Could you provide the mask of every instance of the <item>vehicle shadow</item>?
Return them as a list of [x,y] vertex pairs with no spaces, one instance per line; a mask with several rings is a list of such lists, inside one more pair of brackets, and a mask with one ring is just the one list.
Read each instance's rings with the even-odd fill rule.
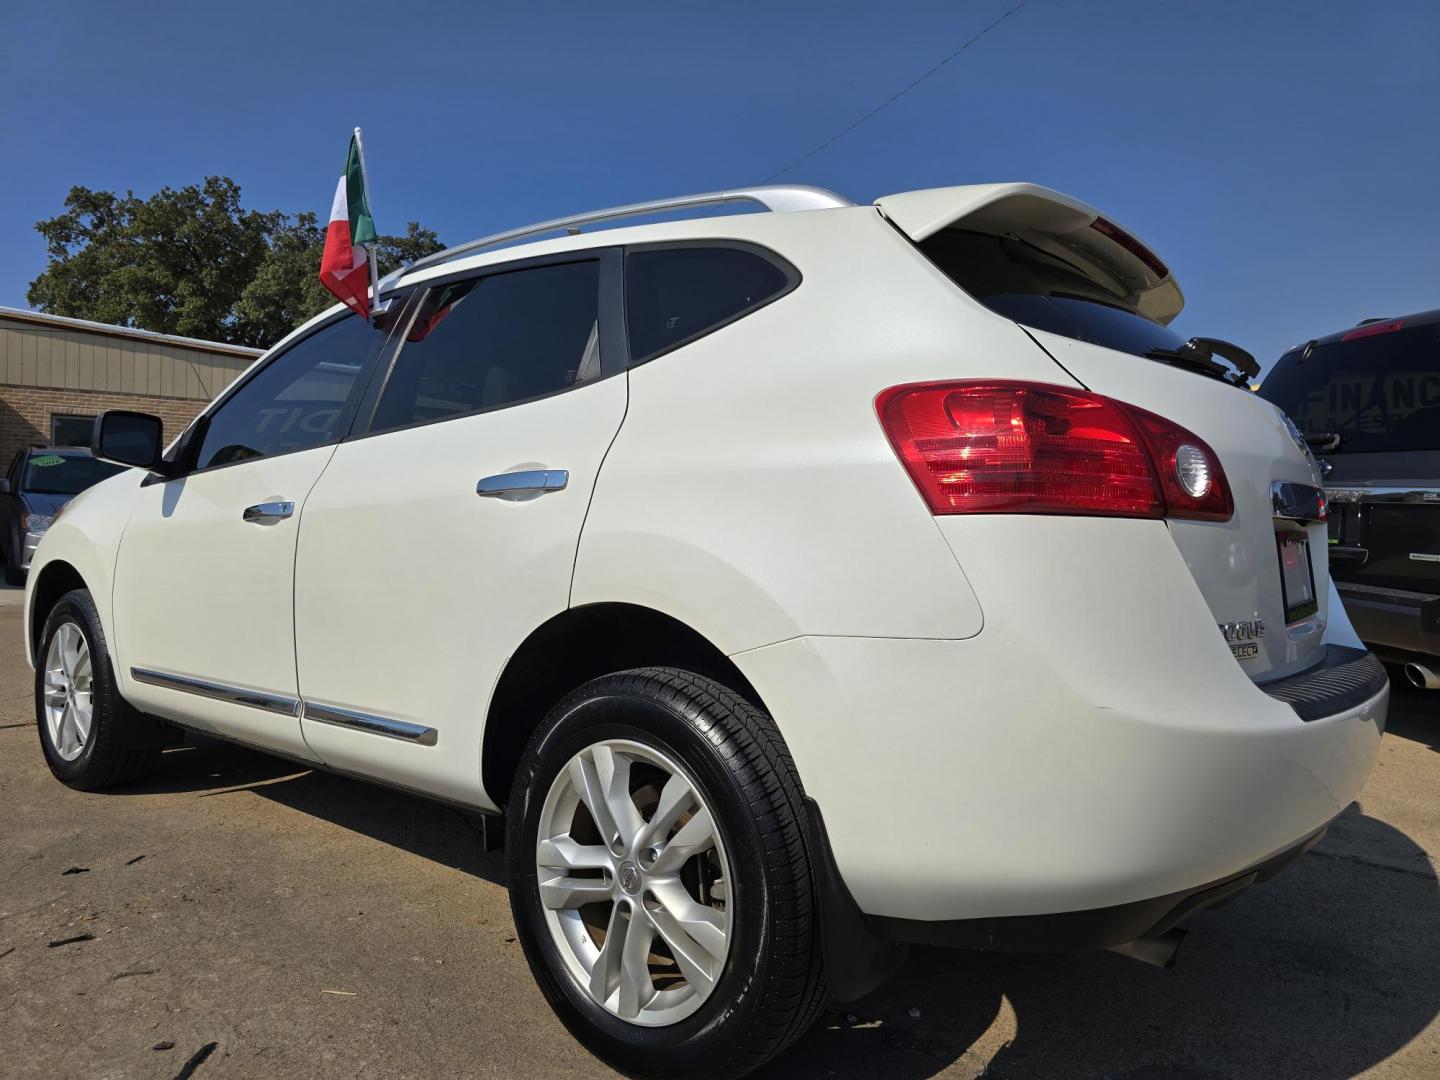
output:
[[[1426,853],[1409,837],[1354,806],[1342,815],[1322,844],[1273,881],[1253,888],[1223,909],[1196,915],[1175,971],[1163,971],[1107,952],[1066,957],[963,953],[917,947],[895,979],[857,1003],[829,1007],[816,1027],[759,1075],[780,1078],[883,1076],[903,1080],[948,1076],[1189,1080],[1252,1077],[1340,1080],[1383,1062],[1440,1016],[1440,889]],[[505,884],[503,854],[484,850],[477,816],[426,800],[213,741],[199,739],[168,754],[159,772],[124,791],[199,791],[215,797],[242,790],[498,885]]]
[[240,790],[251,792],[281,805],[499,885],[505,885],[503,854],[485,850],[480,815],[418,796],[353,779],[197,734],[190,734],[183,745],[165,751],[158,768],[139,781],[117,790],[117,794],[200,792],[200,797],[221,797]]
[[1174,1080],[1251,1077],[1328,1080],[1354,1076],[1401,1049],[1440,1014],[1440,888],[1424,852],[1400,831],[1364,815],[1357,804],[1338,820],[1320,846],[1273,881],[1251,889],[1225,908],[1196,915],[1174,971],[1164,971],[1108,952],[1069,957],[973,954],[918,948],[895,979],[857,1003],[829,1009],[820,1024],[760,1075],[775,1077],[883,1076],[902,1080],[938,1075],[1043,1078],[1105,1077]]

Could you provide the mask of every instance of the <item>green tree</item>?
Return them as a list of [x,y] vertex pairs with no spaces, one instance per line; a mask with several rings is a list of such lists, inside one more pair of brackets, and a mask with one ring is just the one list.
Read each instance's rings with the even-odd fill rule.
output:
[[[49,249],[49,265],[30,284],[27,299],[39,310],[67,316],[264,348],[335,301],[317,280],[325,233],[314,214],[244,210],[239,186],[226,177],[207,177],[201,185],[163,189],[146,199],[77,187],[68,192],[62,214],[36,224]],[[402,236],[380,236],[376,254],[381,274],[443,247],[434,231],[411,222]]]

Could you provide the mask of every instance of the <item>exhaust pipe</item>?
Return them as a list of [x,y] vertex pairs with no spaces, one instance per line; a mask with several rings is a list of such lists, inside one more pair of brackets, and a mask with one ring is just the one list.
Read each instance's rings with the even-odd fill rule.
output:
[[1186,936],[1186,930],[1177,927],[1171,929],[1160,935],[1144,937],[1131,942],[1109,947],[1109,951],[1136,959],[1148,964],[1170,970],[1174,965],[1180,948]]
[[1417,688],[1431,690],[1440,689],[1440,675],[1426,666],[1416,663],[1407,663],[1404,667],[1404,672],[1408,680]]

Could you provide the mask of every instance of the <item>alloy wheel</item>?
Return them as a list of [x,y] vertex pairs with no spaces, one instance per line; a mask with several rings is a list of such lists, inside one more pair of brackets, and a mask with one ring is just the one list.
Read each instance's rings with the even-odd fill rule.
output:
[[536,847],[539,895],[548,929],[571,977],[588,997],[622,1020],[642,1026],[665,1026],[690,1016],[711,995],[724,968],[731,934],[730,871],[720,833],[697,784],[680,765],[653,748],[629,740],[607,740],[590,745],[571,758],[552,783],[541,811]]
[[90,737],[93,720],[93,665],[88,643],[78,624],[68,621],[61,624],[51,638],[44,662],[44,716],[51,745],[59,757],[66,761],[73,761],[82,753]]

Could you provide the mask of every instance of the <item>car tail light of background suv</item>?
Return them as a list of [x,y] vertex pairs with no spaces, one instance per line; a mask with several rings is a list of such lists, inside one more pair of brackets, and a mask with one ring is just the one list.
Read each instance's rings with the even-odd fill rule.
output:
[[1014,381],[967,381],[908,384],[889,388],[876,397],[876,409],[887,436],[933,514],[994,513],[1064,514],[1226,520],[1233,515],[1233,499],[1218,457],[1204,441],[1185,428],[1148,411],[1086,390]]

